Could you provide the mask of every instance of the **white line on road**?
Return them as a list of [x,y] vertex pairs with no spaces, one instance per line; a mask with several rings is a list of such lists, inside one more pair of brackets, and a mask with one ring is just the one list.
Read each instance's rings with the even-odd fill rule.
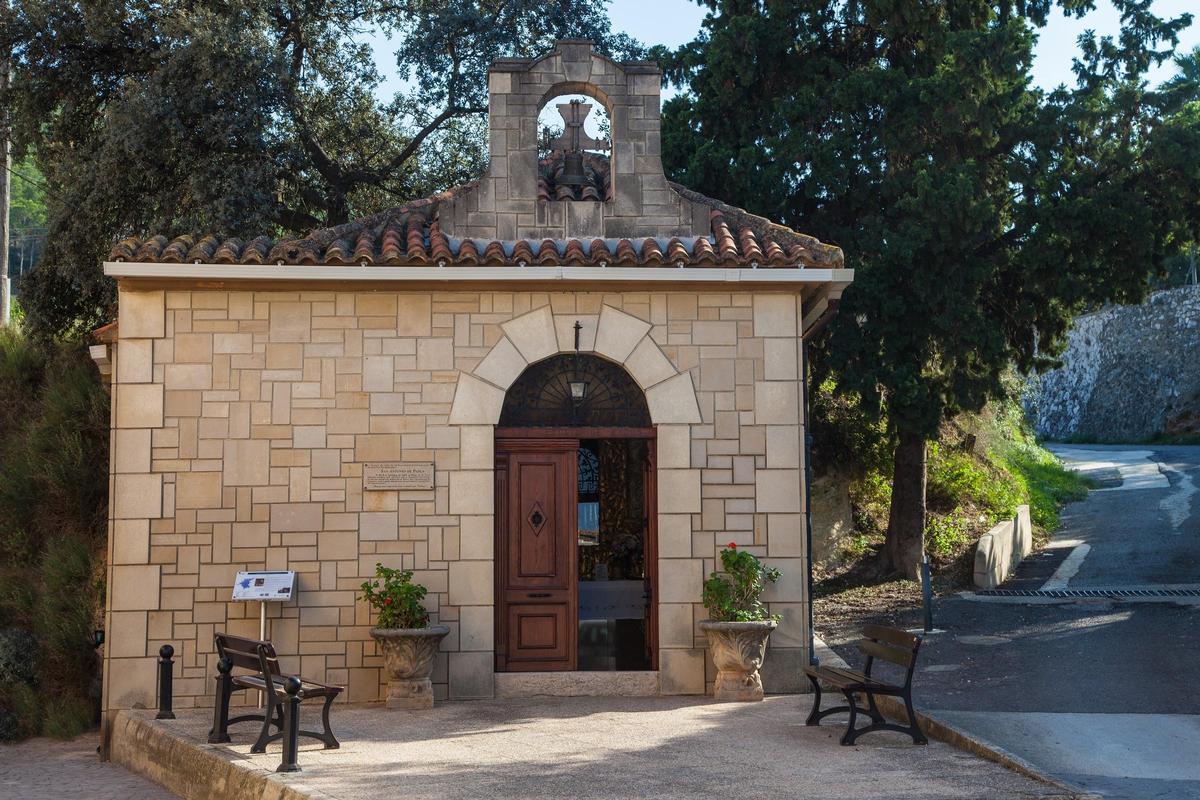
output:
[[1181,526],[1191,515],[1191,496],[1198,491],[1189,473],[1179,472],[1180,478],[1179,484],[1175,491],[1159,502],[1159,510],[1167,514],[1174,534],[1179,536]]
[[1075,547],[1059,566],[1051,577],[1041,587],[1041,591],[1064,590],[1068,587],[1069,582],[1079,571],[1091,548],[1089,544],[1084,543]]
[[1122,479],[1122,486],[1100,489],[1095,491],[1119,491],[1141,489],[1164,489],[1170,487],[1169,481],[1159,468],[1159,464],[1152,459],[1153,452],[1149,450],[1093,450],[1056,446],[1050,446],[1051,451],[1062,460],[1069,469],[1082,472],[1117,469]]

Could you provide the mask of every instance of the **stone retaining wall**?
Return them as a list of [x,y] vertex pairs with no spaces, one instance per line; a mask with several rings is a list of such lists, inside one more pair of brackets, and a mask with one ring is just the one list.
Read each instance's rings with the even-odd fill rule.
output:
[[1020,505],[1013,519],[1005,520],[996,525],[978,540],[974,563],[974,584],[984,589],[998,588],[1032,550],[1032,531],[1029,505]]
[[1137,441],[1163,434],[1200,434],[1200,346],[1200,287],[1193,286],[1152,293],[1145,303],[1135,306],[1116,306],[1077,318],[1069,335],[1062,367],[1030,380],[1025,403],[1039,435],[1058,440],[1076,438],[1106,441]]

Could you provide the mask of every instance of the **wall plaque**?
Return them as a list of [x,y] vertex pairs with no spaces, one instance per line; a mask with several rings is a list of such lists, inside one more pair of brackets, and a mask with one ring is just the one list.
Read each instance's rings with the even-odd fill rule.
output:
[[397,462],[383,462],[379,463],[366,463],[363,468],[364,490],[370,491],[401,490],[418,490],[434,488],[434,466],[433,462],[423,463]]

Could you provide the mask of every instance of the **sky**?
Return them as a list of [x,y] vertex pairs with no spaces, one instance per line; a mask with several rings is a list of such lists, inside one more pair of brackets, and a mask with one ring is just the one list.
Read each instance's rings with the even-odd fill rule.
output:
[[[628,33],[646,44],[659,44],[675,47],[692,40],[700,28],[707,10],[692,0],[612,0],[608,8],[614,29]],[[1035,83],[1045,89],[1052,89],[1061,83],[1073,83],[1071,69],[1072,59],[1078,51],[1076,38],[1088,28],[1101,35],[1118,35],[1120,28],[1120,18],[1108,0],[1097,0],[1097,8],[1082,20],[1068,19],[1058,10],[1054,11],[1047,26],[1040,31],[1033,70]],[[1186,52],[1200,45],[1200,0],[1154,0],[1152,7],[1160,17],[1171,17],[1190,11],[1197,19],[1180,36],[1178,52]],[[370,39],[380,71],[386,78],[380,89],[380,98],[389,99],[400,86],[394,75],[392,48],[382,36]],[[1152,84],[1169,78],[1174,72],[1174,65],[1169,63],[1149,75]]]

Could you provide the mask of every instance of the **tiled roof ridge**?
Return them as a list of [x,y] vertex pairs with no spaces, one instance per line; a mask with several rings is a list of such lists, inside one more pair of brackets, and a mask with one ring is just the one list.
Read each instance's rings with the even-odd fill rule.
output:
[[775,241],[786,249],[797,245],[805,248],[818,255],[828,259],[827,266],[841,268],[844,258],[840,247],[822,241],[816,237],[803,233],[737,207],[709,197],[672,181],[667,181],[672,189],[688,200],[711,207],[714,211],[719,212],[738,227],[748,228],[754,232],[760,241]]
[[236,238],[220,239],[214,235],[182,235],[170,240],[160,234],[143,240],[131,236],[115,244],[108,259],[115,261],[174,263],[223,263],[351,266],[355,265],[532,265],[649,266],[842,267],[842,249],[672,183],[671,187],[687,199],[710,209],[710,233],[691,236],[588,237],[582,238],[504,240],[449,236],[441,229],[440,205],[476,187],[472,182],[351,222],[313,231],[304,237],[274,240],[262,235],[246,242]]

